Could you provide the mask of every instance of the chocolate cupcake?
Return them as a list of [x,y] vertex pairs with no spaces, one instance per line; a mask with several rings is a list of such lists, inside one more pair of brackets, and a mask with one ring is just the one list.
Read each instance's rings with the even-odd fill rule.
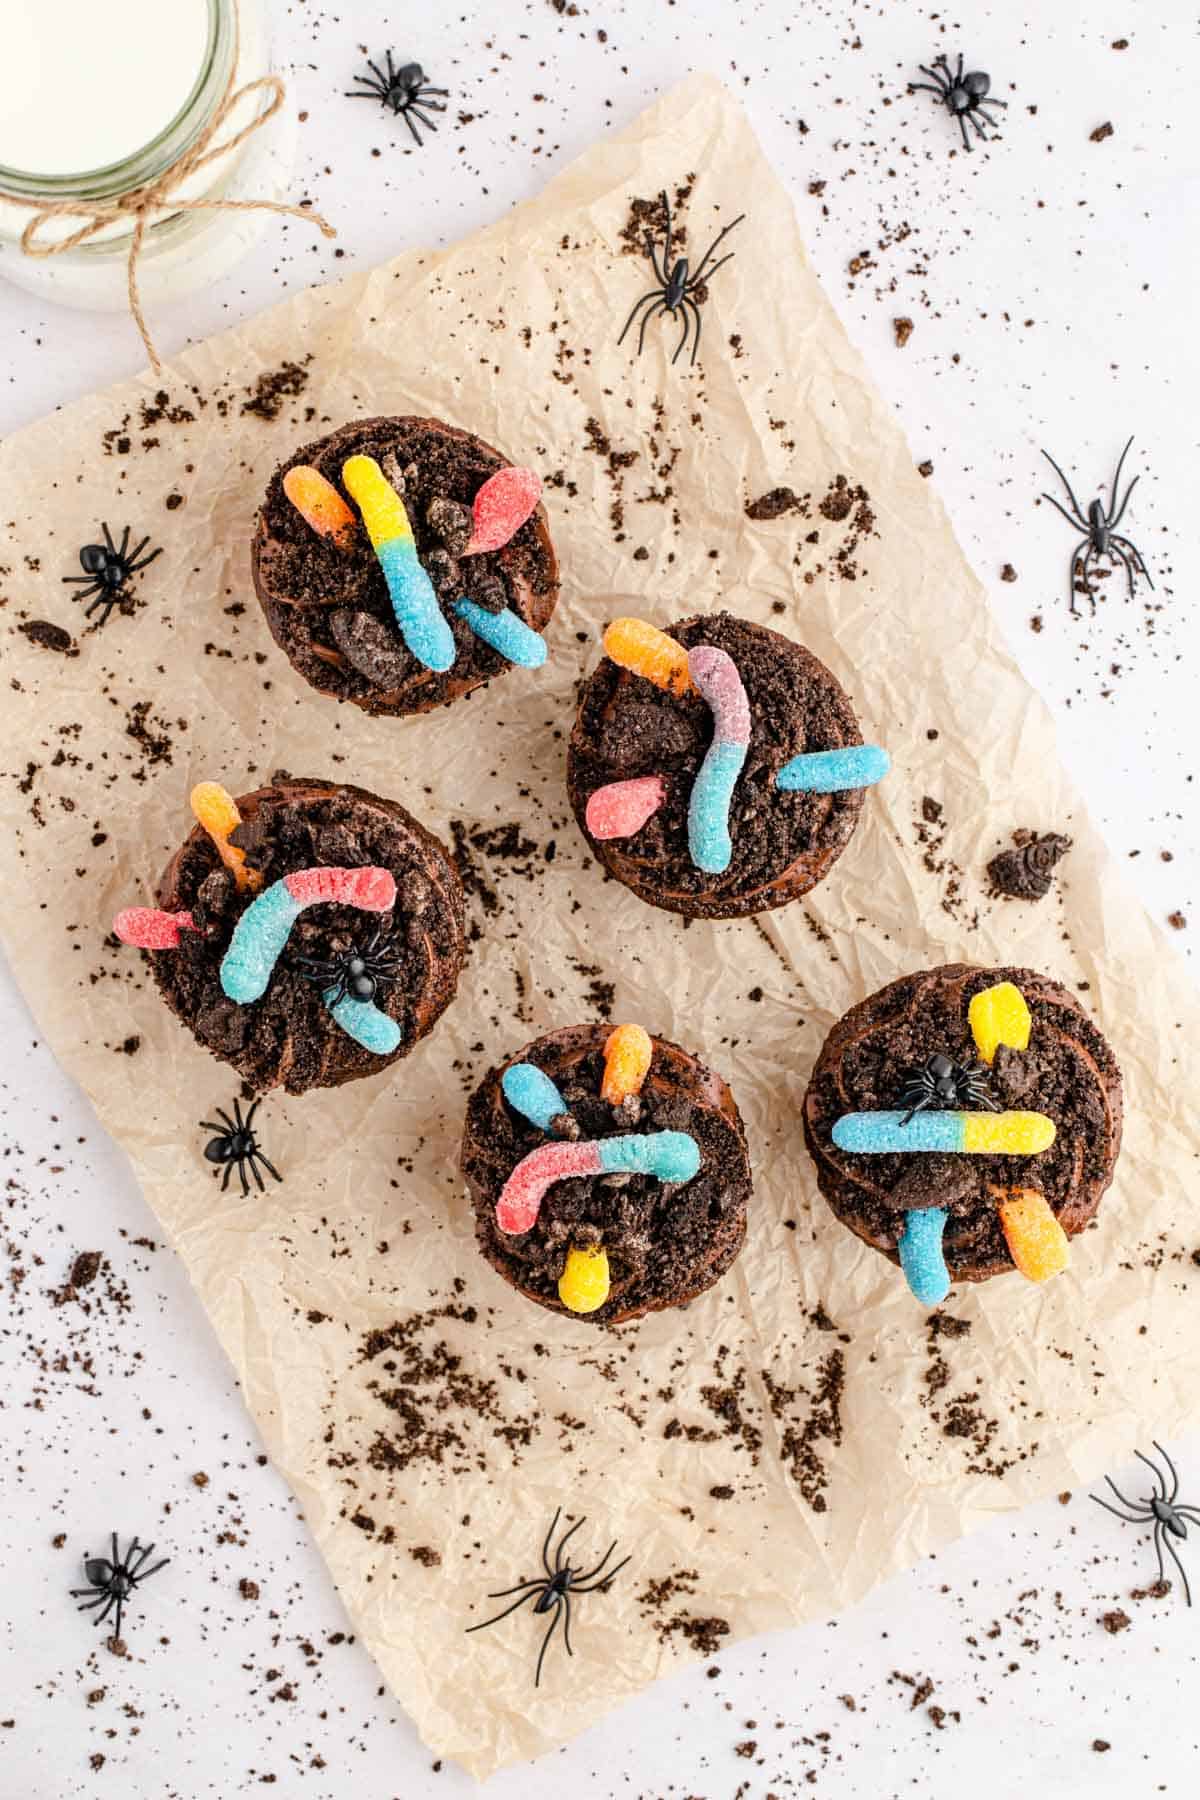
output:
[[776,632],[725,613],[683,620],[662,632],[638,619],[617,619],[604,634],[605,658],[584,686],[568,753],[568,789],[579,825],[607,871],[652,905],[692,917],[725,918],[758,914],[797,899],[824,878],[849,841],[863,804],[862,788],[880,780],[890,765],[885,751],[864,744],[851,703],[831,672],[809,651]]
[[542,635],[558,597],[558,569],[536,473],[511,466],[500,453],[469,433],[431,418],[400,417],[363,419],[299,449],[272,477],[256,526],[252,555],[254,585],[272,634],[299,674],[317,691],[375,714],[408,715],[450,702],[516,665],[539,667],[547,653]]
[[114,920],[116,936],[149,952],[154,980],[167,1004],[206,1049],[233,1067],[259,1093],[280,1085],[295,1094],[377,1073],[409,1052],[429,1032],[453,998],[464,954],[464,901],[458,876],[442,844],[399,805],[352,786],[279,775],[268,785],[235,801],[215,783],[194,788],[191,801],[199,823],[168,864],[157,887],[157,909],[130,908]]
[[689,1301],[721,1279],[743,1246],[752,1181],[742,1121],[728,1085],[691,1054],[635,1025],[583,1025],[549,1033],[488,1074],[469,1102],[461,1163],[474,1205],[478,1248],[510,1284],[548,1310],[611,1325]]
[[1024,968],[984,970],[959,963],[899,979],[850,1010],[830,1032],[814,1068],[803,1106],[805,1136],[822,1192],[840,1222],[902,1267],[918,1300],[940,1305],[953,1281],[981,1281],[1016,1268],[1037,1282],[1061,1271],[1068,1262],[1068,1241],[1094,1218],[1113,1173],[1121,1141],[1122,1083],[1111,1048],[1075,999],[1059,983]]

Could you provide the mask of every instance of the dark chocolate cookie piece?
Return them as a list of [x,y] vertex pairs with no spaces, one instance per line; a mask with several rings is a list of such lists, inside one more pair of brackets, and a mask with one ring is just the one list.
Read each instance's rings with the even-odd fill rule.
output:
[[[470,1100],[462,1149],[462,1169],[474,1204],[477,1240],[482,1254],[510,1284],[539,1304],[566,1317],[604,1324],[621,1323],[655,1310],[684,1304],[721,1279],[744,1242],[752,1181],[744,1130],[730,1088],[691,1054],[664,1039],[653,1039],[653,1058],[635,1105],[613,1106],[600,1097],[610,1026],[587,1025],[563,1029],[539,1039],[490,1072]],[[514,1236],[499,1230],[495,1206],[513,1170],[532,1151],[551,1141],[586,1142],[657,1131],[688,1132],[701,1152],[700,1172],[688,1182],[669,1186],[647,1175],[619,1173],[562,1180],[548,1189],[532,1229]],[[535,1064],[555,1084],[570,1110],[544,1133],[508,1103],[500,1086],[506,1069],[525,1062]],[[589,1314],[572,1313],[559,1299],[558,1284],[571,1248],[604,1247],[612,1285],[606,1303]]]
[[[728,869],[716,876],[697,869],[689,853],[687,818],[691,788],[714,734],[710,710],[698,693],[673,694],[605,658],[584,686],[568,751],[568,790],[577,819],[599,861],[615,877],[650,904],[691,917],[725,918],[752,915],[787,904],[822,881],[849,841],[864,803],[861,789],[827,794],[779,791],[774,782],[782,765],[796,755],[863,743],[852,705],[833,674],[809,651],[773,630],[724,613],[684,620],[667,628],[667,634],[689,649],[707,643],[726,651],[736,664],[750,702],[751,736],[746,760],[734,790],[730,820],[733,854]],[[593,793],[609,783],[660,774],[666,782],[666,802],[632,838],[601,841],[587,831],[586,808]]]
[[[423,712],[462,696],[513,666],[452,613],[453,602],[465,596],[492,612],[507,606],[539,634],[553,614],[558,595],[558,568],[544,508],[540,505],[503,548],[459,560],[469,531],[471,503],[484,482],[509,463],[501,453],[465,431],[431,418],[365,418],[298,449],[272,476],[256,525],[252,549],[253,582],[272,634],[299,674],[317,691],[372,713],[397,716]],[[299,463],[314,466],[341,492],[341,467],[350,456],[372,456],[403,496],[419,555],[432,581],[456,642],[456,662],[443,674],[428,669],[409,652],[398,631],[384,576],[363,532],[348,551],[312,531],[282,489],[284,476]]]
[[[168,865],[158,885],[158,903],[166,912],[191,911],[197,930],[183,932],[175,950],[150,952],[154,979],[167,1004],[206,1049],[231,1064],[258,1093],[280,1085],[296,1094],[374,1074],[405,1055],[429,1032],[453,998],[464,955],[464,905],[460,881],[444,846],[401,806],[355,787],[300,778],[281,779],[236,801],[244,821],[233,836],[266,887],[287,875],[314,867],[385,867],[396,879],[396,904],[391,914],[369,915],[347,905],[316,905],[298,917],[261,1000],[242,1005],[227,998],[220,983],[220,965],[238,920],[256,896],[237,887],[206,832],[197,825]],[[345,1033],[324,1003],[322,983],[309,978],[302,956],[327,961],[358,947],[376,927],[382,928],[394,974],[381,983],[373,1003],[401,1026],[400,1046],[388,1056],[373,1054]]]
[[[1121,1140],[1122,1086],[1118,1064],[1104,1037],[1072,995],[1056,981],[1024,968],[983,969],[957,963],[901,978],[852,1008],[831,1030],[814,1067],[803,1106],[804,1133],[822,1193],[841,1222],[895,1262],[907,1212],[937,1205],[949,1214],[942,1247],[953,1280],[980,1281],[1015,1268],[998,1211],[1000,1196],[1018,1187],[1042,1192],[1068,1238],[1092,1221],[1113,1175]],[[1042,1112],[1054,1122],[1056,1134],[1051,1148],[1033,1155],[855,1154],[837,1148],[831,1134],[843,1114],[897,1109],[909,1074],[937,1052],[965,1065],[978,1058],[967,1015],[972,996],[1003,981],[1018,987],[1033,1018],[1027,1051],[999,1048],[988,1075],[989,1092],[1007,1110]]]

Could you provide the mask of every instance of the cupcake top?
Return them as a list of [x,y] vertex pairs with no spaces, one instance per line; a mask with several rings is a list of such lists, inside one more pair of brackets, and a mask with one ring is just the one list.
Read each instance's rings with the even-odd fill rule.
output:
[[169,863],[157,887],[157,908],[129,907],[113,923],[118,938],[150,951],[155,982],[167,1003],[208,1050],[237,1069],[256,1091],[282,1085],[293,1094],[371,1074],[409,1052],[433,1025],[454,994],[464,948],[464,907],[459,880],[441,844],[401,807],[358,788],[279,776],[271,785],[235,800],[217,783],[201,783],[191,795],[198,824]]
[[815,1066],[804,1102],[804,1129],[823,1192],[839,1218],[866,1241],[900,1262],[918,1299],[937,1305],[954,1279],[979,1280],[1015,1268],[1038,1281],[1066,1267],[1067,1241],[1093,1218],[1113,1173],[1121,1136],[1121,1076],[1111,1048],[1077,1002],[1060,984],[1026,969],[948,966],[900,979],[854,1008],[832,1029]]
[[550,1309],[609,1324],[687,1301],[717,1280],[742,1247],[751,1181],[742,1123],[728,1086],[681,1047],[650,1036],[640,1025],[587,1025],[562,1029],[536,1041],[488,1075],[470,1101],[462,1154],[462,1167],[474,1202],[479,1249],[514,1286]]
[[318,691],[380,715],[420,712],[453,699],[516,665],[539,667],[547,655],[542,633],[559,593],[557,566],[535,471],[515,468],[482,440],[434,419],[401,417],[363,419],[299,449],[272,477],[257,523],[253,546],[254,583],[273,635],[300,674]]
[[796,898],[822,879],[850,839],[863,803],[862,788],[879,780],[890,765],[885,751],[864,745],[851,704],[833,675],[813,654],[776,632],[726,613],[680,621],[663,632],[638,619],[615,620],[604,635],[605,658],[584,687],[569,750],[568,783],[578,821],[606,869],[652,904],[692,916],[731,917],[761,912]]

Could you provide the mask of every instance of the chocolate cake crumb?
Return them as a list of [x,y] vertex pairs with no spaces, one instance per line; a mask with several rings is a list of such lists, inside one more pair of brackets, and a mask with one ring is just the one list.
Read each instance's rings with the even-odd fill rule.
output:
[[312,361],[311,354],[303,364],[286,360],[278,369],[260,374],[252,386],[246,389],[247,397],[241,407],[241,414],[255,416],[266,422],[273,422],[280,416],[285,400],[300,396],[308,384],[307,364]]
[[926,459],[917,465],[918,472],[923,478],[927,478],[931,477],[934,471],[934,465],[932,460]]
[[243,1577],[238,1582],[238,1592],[245,1601],[257,1601],[260,1597],[260,1589],[259,1584],[248,1578]]
[[428,1568],[440,1566],[442,1562],[441,1554],[434,1548],[424,1545],[416,1545],[409,1548],[410,1557],[421,1566]]
[[1114,135],[1114,125],[1110,122],[1105,122],[1093,129],[1089,136],[1092,143],[1099,143]]
[[1109,1741],[1099,1738],[1095,1738],[1092,1742],[1092,1750],[1097,1753],[1103,1753],[1111,1750],[1111,1745]]
[[994,893],[1005,897],[1035,901],[1047,896],[1052,885],[1052,874],[1057,864],[1071,848],[1072,838],[1055,832],[1040,833],[1023,828],[1012,832],[1014,848],[999,853],[987,864],[987,871]]
[[1105,1631],[1110,1635],[1116,1635],[1129,1628],[1132,1622],[1130,1617],[1123,1609],[1117,1608],[1103,1614],[1100,1621]]
[[746,516],[755,521],[766,521],[775,519],[791,511],[800,511],[803,503],[790,487],[782,486],[771,489],[745,505]]
[[1187,928],[1187,919],[1185,914],[1179,910],[1175,910],[1169,914],[1167,922],[1176,930],[1182,930]]
[[59,653],[67,653],[72,650],[73,641],[69,632],[50,621],[36,619],[23,622],[19,628],[30,642],[40,647]]
[[68,1283],[71,1288],[78,1290],[90,1286],[95,1280],[102,1265],[102,1253],[95,1251],[82,1252],[75,1258],[68,1276]]
[[1000,576],[1001,581],[1008,583],[1013,583],[1018,579],[1017,572],[1011,563],[1006,562],[1001,569]]
[[909,341],[915,327],[913,320],[909,317],[898,317],[893,320],[893,327],[896,345],[901,348],[905,347]]

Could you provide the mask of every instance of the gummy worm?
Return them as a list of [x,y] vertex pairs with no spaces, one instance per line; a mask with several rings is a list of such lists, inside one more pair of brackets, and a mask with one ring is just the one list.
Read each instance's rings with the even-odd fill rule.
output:
[[282,484],[286,497],[314,532],[333,541],[340,549],[351,550],[357,531],[357,521],[337,490],[317,469],[308,465],[296,465],[284,476]]
[[455,661],[456,647],[450,627],[441,611],[433,585],[416,552],[412,530],[404,504],[373,458],[357,454],[343,464],[342,479],[358,507],[387,584],[397,624],[408,650],[426,667],[438,673],[449,669]]
[[665,782],[661,776],[653,775],[614,782],[595,790],[589,798],[585,810],[586,825],[591,836],[599,841],[628,838],[636,834],[662,806],[666,794]]
[[999,1195],[999,1215],[1010,1253],[1018,1270],[1030,1280],[1040,1283],[1065,1269],[1070,1258],[1069,1244],[1065,1231],[1042,1192],[1034,1187],[992,1190]]
[[645,1135],[625,1135],[597,1141],[559,1142],[542,1145],[523,1158],[506,1181],[495,1208],[497,1227],[508,1236],[527,1233],[537,1221],[542,1199],[550,1186],[561,1180],[617,1172],[642,1173],[673,1184],[688,1182],[699,1172],[700,1149],[692,1135],[672,1130]]
[[688,654],[681,644],[645,621],[630,617],[621,617],[612,621],[603,633],[603,645],[606,655],[619,666],[648,680],[665,691],[681,694],[692,690],[694,684],[689,671]]
[[1032,1028],[1032,1018],[1027,1004],[1019,989],[1012,982],[1002,982],[975,993],[968,1006],[968,1021],[976,1047],[982,1060],[990,1066],[1001,1044],[1023,1052],[1028,1047]]
[[168,950],[178,948],[181,930],[196,930],[192,914],[187,910],[172,914],[158,909],[136,907],[125,909],[117,914],[113,922],[114,933],[123,943],[144,949]]
[[499,470],[480,487],[473,501],[473,532],[463,555],[475,555],[499,549],[511,539],[536,509],[542,493],[542,480],[532,469],[509,466]]
[[913,1296],[925,1306],[937,1307],[947,1296],[951,1283],[944,1255],[942,1239],[949,1215],[944,1209],[932,1207],[906,1212],[904,1228],[898,1240],[898,1250],[902,1268]]
[[862,788],[877,784],[891,768],[891,759],[887,751],[875,745],[856,745],[834,750],[797,755],[783,765],[776,776],[776,785],[780,790],[829,793]]
[[[221,985],[228,998],[245,1005],[262,998],[297,917],[310,905],[336,902],[372,912],[386,912],[395,904],[395,880],[387,869],[369,866],[361,868],[319,867],[295,872],[274,883],[249,906],[237,922],[220,968]],[[332,1016],[348,1035],[375,1054],[390,1054],[400,1042],[397,1023],[370,1003],[347,997],[330,1006],[331,987],[323,994]]]
[[927,1111],[911,1117],[901,1110],[847,1113],[836,1121],[831,1131],[834,1145],[845,1152],[868,1154],[907,1152],[955,1152],[984,1155],[999,1154],[1025,1156],[1044,1151],[1056,1140],[1055,1122],[1041,1113],[1024,1111],[1001,1112]]
[[558,1282],[559,1300],[572,1311],[583,1314],[595,1311],[607,1300],[610,1289],[610,1275],[607,1253],[601,1245],[587,1248],[572,1247],[568,1253],[564,1271]]
[[193,815],[212,841],[223,863],[232,873],[239,891],[257,890],[262,882],[261,874],[247,866],[245,852],[230,841],[231,834],[242,822],[241,814],[233,798],[223,786],[214,782],[202,782],[192,788],[189,801]]
[[455,603],[454,611],[471,629],[474,633],[513,664],[529,668],[539,667],[546,662],[547,650],[544,638],[534,631],[510,608],[493,613],[464,596]]
[[505,1070],[501,1078],[501,1088],[505,1098],[512,1107],[529,1121],[543,1131],[549,1131],[555,1118],[568,1112],[567,1105],[555,1084],[542,1070],[532,1063],[513,1064]]
[[639,1094],[649,1071],[653,1055],[653,1042],[643,1026],[636,1024],[624,1024],[617,1026],[608,1037],[604,1046],[605,1066],[601,1086],[601,1096],[608,1104],[619,1106],[628,1097]]
[[693,784],[688,811],[688,840],[692,862],[707,873],[720,873],[727,869],[733,853],[729,829],[729,813],[734,787],[744,764],[751,733],[749,701],[735,663],[726,652],[712,645],[699,645],[688,653],[688,666],[692,680],[710,707],[714,721],[714,737]]

